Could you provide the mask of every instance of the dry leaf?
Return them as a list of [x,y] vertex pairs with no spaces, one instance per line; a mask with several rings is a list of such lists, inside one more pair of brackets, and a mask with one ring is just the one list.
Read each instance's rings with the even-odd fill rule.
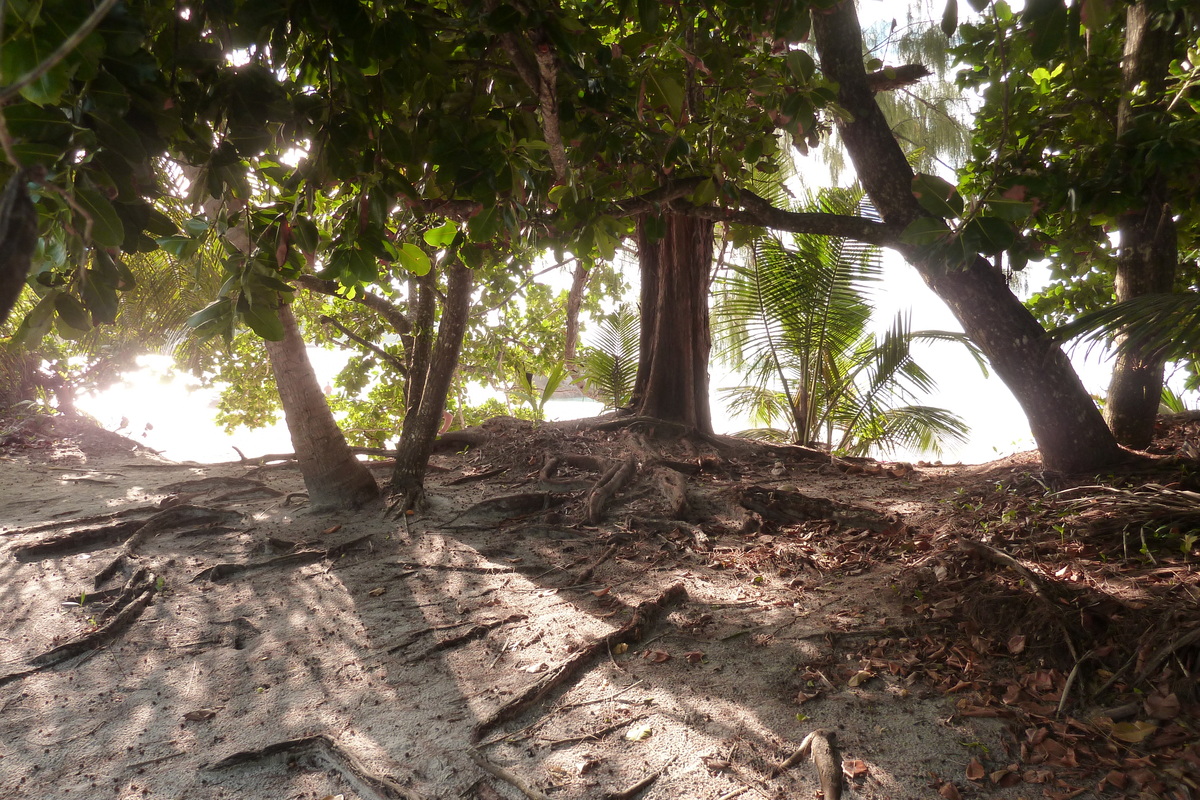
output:
[[211,719],[218,713],[219,708],[203,708],[183,713],[184,719],[191,721],[203,721]]
[[1026,646],[1026,636],[1023,634],[1016,634],[1009,638],[1006,645],[1009,652],[1014,655],[1018,655],[1024,651]]
[[637,741],[649,738],[653,733],[652,723],[645,722],[638,725],[632,726],[626,733],[625,738],[630,741]]
[[819,692],[810,693],[798,692],[796,696],[796,700],[797,704],[802,704],[818,697],[819,696]]
[[683,658],[690,664],[697,664],[702,662],[704,658],[704,652],[696,650],[698,651],[690,651],[683,654]]
[[622,654],[626,653],[629,649],[629,645],[623,642],[618,644],[611,649],[614,654]]
[[1123,772],[1116,770],[1111,770],[1106,776],[1104,781],[1118,790],[1124,790],[1129,780],[1128,776]]
[[321,535],[327,535],[335,533],[342,529],[343,525],[342,524],[338,524],[321,531]]
[[659,650],[647,650],[641,656],[652,663],[662,663],[670,659],[672,657],[667,652]]
[[972,758],[967,767],[965,772],[966,776],[969,780],[976,781],[982,780],[986,774],[986,770],[977,758]]
[[1154,694],[1147,697],[1144,703],[1145,712],[1152,718],[1158,720],[1168,720],[1173,719],[1179,715],[1181,708],[1180,702],[1175,692],[1167,695]]
[[1113,737],[1128,743],[1141,743],[1157,730],[1158,726],[1153,723],[1144,721],[1114,723],[1111,732]]
[[386,592],[386,587],[376,587],[368,592],[368,596],[376,597],[380,596]]
[[842,761],[842,767],[844,774],[852,779],[862,778],[866,776],[868,772],[868,767],[864,761],[857,759],[851,759]]
[[857,687],[871,678],[875,677],[873,673],[867,670],[860,670],[848,679],[848,686],[853,687]]
[[607,595],[611,592],[611,585],[600,590],[595,590],[591,592],[594,596],[599,597],[603,597]]
[[954,784],[950,783],[943,784],[938,793],[940,797],[945,798],[945,800],[962,800],[960,792]]

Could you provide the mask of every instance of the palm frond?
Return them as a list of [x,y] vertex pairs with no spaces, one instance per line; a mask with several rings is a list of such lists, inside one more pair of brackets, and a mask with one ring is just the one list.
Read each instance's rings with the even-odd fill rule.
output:
[[627,305],[623,305],[611,313],[602,318],[595,334],[595,344],[582,348],[579,363],[582,375],[592,395],[604,403],[606,408],[621,408],[629,402],[636,376],[640,350],[640,322],[638,313]]
[[1125,336],[1117,345],[1118,352],[1135,352],[1152,359],[1175,360],[1196,358],[1200,353],[1200,292],[1188,291],[1179,293],[1143,295],[1084,315],[1050,332],[1054,338],[1063,341],[1079,337],[1092,346]]

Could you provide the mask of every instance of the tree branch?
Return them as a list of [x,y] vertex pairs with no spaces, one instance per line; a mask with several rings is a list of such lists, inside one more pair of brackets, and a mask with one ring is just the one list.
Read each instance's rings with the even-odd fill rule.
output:
[[326,315],[319,315],[318,322],[333,327],[348,338],[371,352],[376,354],[389,363],[403,375],[407,377],[407,369],[402,359],[386,351],[374,343],[354,333],[335,319]]
[[18,78],[11,84],[0,89],[0,105],[14,97],[25,87],[42,77],[59,63],[90,35],[116,3],[116,0],[102,0],[80,27],[64,40],[59,47],[31,70]]
[[315,276],[306,274],[298,277],[296,283],[307,290],[359,303],[380,314],[395,331],[402,336],[411,334],[412,326],[402,310],[391,302],[375,294],[365,292],[353,298],[349,298],[341,293],[343,286],[335,281],[322,279]]
[[893,90],[906,87],[916,83],[932,74],[931,70],[923,64],[907,64],[895,67],[886,67],[873,73],[868,73],[866,77],[868,88],[874,93]]

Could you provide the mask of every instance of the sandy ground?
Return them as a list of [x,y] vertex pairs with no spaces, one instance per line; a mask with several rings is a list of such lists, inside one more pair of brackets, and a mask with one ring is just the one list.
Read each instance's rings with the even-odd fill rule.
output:
[[[287,494],[304,489],[295,469],[169,463],[112,435],[81,434],[48,446],[0,451],[0,753],[0,797],[11,798],[557,798],[818,798],[818,776],[808,760],[777,770],[812,730],[831,731],[840,750],[846,798],[1041,797],[1042,785],[1020,782],[1008,790],[970,773],[978,763],[990,774],[1017,763],[1002,720],[958,715],[955,695],[936,691],[892,655],[912,640],[938,635],[937,615],[915,615],[901,586],[903,568],[921,555],[904,547],[908,534],[827,524],[754,530],[704,504],[732,484],[702,475],[692,480],[692,523],[646,525],[633,497],[595,526],[573,522],[570,511],[522,514],[475,506],[485,498],[534,491],[539,463],[470,481],[502,460],[488,449],[436,457],[428,512],[396,520],[378,506],[355,513],[315,514]],[[957,479],[952,469],[917,469],[900,476],[849,476],[806,463],[774,463],[740,464],[735,485],[786,486],[932,525]],[[115,523],[70,521],[124,511],[137,522],[174,504],[212,511],[145,538],[103,588],[120,588],[138,566],[151,571],[149,604],[126,628],[57,663],[37,666],[37,656],[106,626],[94,576],[116,553],[129,530],[47,553],[29,547],[61,534]],[[639,614],[645,619],[632,646],[593,646]],[[512,701],[544,690],[510,719]],[[568,663],[580,667],[555,687],[551,679]]]

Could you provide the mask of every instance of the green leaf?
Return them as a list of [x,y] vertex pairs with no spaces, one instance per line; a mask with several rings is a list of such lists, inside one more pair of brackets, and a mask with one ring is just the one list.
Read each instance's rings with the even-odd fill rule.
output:
[[969,221],[963,230],[962,235],[965,247],[976,252],[988,255],[993,255],[1008,250],[1017,242],[1017,233],[1014,227],[1010,223],[996,217],[984,216],[979,216]]
[[189,327],[198,329],[207,324],[218,321],[228,316],[232,309],[232,301],[228,298],[221,298],[211,303],[203,309],[189,317],[186,323]]
[[689,199],[695,206],[706,206],[718,197],[718,189],[715,182],[711,177],[700,183],[696,190]]
[[1032,202],[1022,201],[1004,198],[997,198],[986,201],[986,205],[991,214],[999,218],[1013,222],[1020,222],[1025,220],[1032,214],[1034,206]]
[[941,23],[941,29],[947,37],[952,37],[958,25],[958,0],[947,0],[945,8],[943,12]]
[[[7,41],[0,50],[0,74],[5,85],[12,84],[33,70],[54,50],[55,46],[38,36]],[[49,69],[45,74],[22,88],[20,94],[25,99],[40,106],[58,105],[69,86],[70,69],[64,59]]]
[[108,277],[93,269],[89,269],[85,272],[81,295],[85,305],[91,313],[93,324],[113,324],[116,320],[119,306],[117,292],[115,286]]
[[423,237],[425,242],[432,247],[443,248],[450,246],[453,242],[458,232],[457,226],[451,221],[447,220],[444,224],[436,228],[426,231]]
[[72,328],[85,333],[92,327],[87,311],[79,300],[72,295],[64,293],[57,296],[55,302],[55,309],[60,319]]
[[989,0],[968,0],[969,4],[974,11],[981,14],[987,7],[989,3]]
[[284,338],[285,332],[282,322],[279,317],[277,308],[271,306],[251,305],[242,312],[242,319],[254,332],[264,339],[270,341],[280,341]]
[[92,224],[91,234],[94,243],[107,247],[120,247],[124,239],[124,227],[111,202],[100,192],[92,188],[76,184],[75,200],[90,217]]
[[914,176],[912,183],[912,192],[920,204],[926,211],[944,218],[956,218],[962,214],[964,207],[963,200],[956,187],[944,179],[934,175],[919,173]]
[[901,241],[907,244],[919,246],[927,246],[943,240],[951,234],[951,230],[942,219],[931,217],[920,217],[909,224],[900,236]]
[[399,261],[404,268],[411,273],[418,276],[426,275],[430,270],[432,265],[429,256],[416,245],[409,243],[404,243],[398,248]]
[[14,343],[30,348],[38,344],[50,329],[53,321],[56,302],[57,292],[51,292],[41,299],[38,303],[22,321],[12,339]]

